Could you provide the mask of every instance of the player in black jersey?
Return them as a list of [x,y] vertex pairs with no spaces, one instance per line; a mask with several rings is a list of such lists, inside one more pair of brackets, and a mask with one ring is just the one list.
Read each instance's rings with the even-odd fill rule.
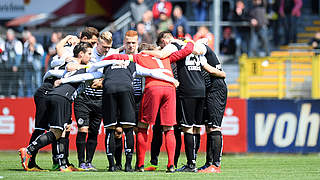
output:
[[105,141],[106,151],[109,163],[109,171],[115,171],[114,157],[115,149],[115,138],[114,133],[116,125],[119,124],[121,125],[125,134],[127,145],[126,151],[128,152],[126,158],[125,171],[129,172],[133,170],[131,165],[132,159],[132,155],[134,148],[133,126],[137,125],[136,124],[135,113],[135,102],[134,100],[132,83],[133,79],[133,74],[136,70],[135,64],[131,61],[128,66],[122,65],[114,65],[108,66],[104,68],[105,78],[103,84],[103,98],[102,102],[103,116],[103,121],[106,132]]
[[[30,138],[29,143],[30,144],[39,136],[49,129],[48,122],[48,110],[46,104],[46,99],[48,92],[52,91],[54,87],[54,82],[61,77],[62,77],[64,70],[58,70],[60,71],[60,75],[52,76],[44,78],[44,82],[43,83],[37,90],[34,95],[34,100],[36,108],[35,119],[35,129],[32,134]],[[28,171],[39,171],[43,170],[37,165],[35,160],[36,160],[37,151],[35,151],[30,159],[28,163]]]
[[[102,79],[95,79],[92,85],[86,87],[83,93],[79,95],[75,101],[74,106],[74,111],[78,127],[78,131],[76,139],[76,143],[78,159],[79,163],[79,169],[84,170],[89,170],[96,171],[96,168],[92,165],[92,161],[95,151],[97,144],[97,139],[102,119],[102,92],[103,94],[102,85]],[[112,34],[107,31],[101,33],[98,39],[97,45],[93,49],[92,62],[97,62],[104,58],[111,48],[112,44]]]
[[[61,65],[71,61],[74,59],[73,54],[73,50],[76,45],[80,42],[85,42],[89,43],[93,46],[97,42],[99,34],[98,30],[96,28],[92,27],[85,27],[80,33],[80,39],[79,39],[75,36],[69,35],[67,36],[58,43],[56,47],[57,51],[57,55],[58,54],[60,58],[56,61],[52,61],[51,64],[57,65]],[[59,144],[63,144],[66,148],[66,152],[65,156],[67,160],[67,164],[74,170],[78,170],[74,166],[68,162],[69,150],[69,138],[71,127],[72,120],[70,118],[70,124],[68,124],[66,130],[63,134],[61,138],[57,141],[57,144],[53,143],[54,148],[52,149],[53,151],[53,168],[51,169],[59,169],[59,165],[57,160],[56,159],[57,155],[57,151],[55,150],[59,149]]]
[[[67,83],[57,87],[52,91],[48,93],[48,96],[46,101],[46,105],[48,109],[48,115],[50,127],[49,131],[39,136],[26,148],[22,148],[19,150],[23,167],[26,171],[28,168],[28,162],[30,157],[36,152],[43,147],[54,142],[55,141],[60,138],[68,122],[71,117],[71,104],[76,93],[75,93],[77,89],[81,83]],[[78,63],[87,64],[89,61],[92,49],[91,44],[87,43],[81,43],[74,47],[74,54],[76,58],[77,56]],[[66,165],[66,160],[62,157],[59,162],[61,167],[60,168],[61,171],[71,171]],[[67,75],[74,75],[87,72],[85,69],[80,69],[70,73]],[[60,155],[64,156],[65,147],[64,145],[60,145],[57,153],[62,152]],[[76,63],[74,63],[66,66],[67,69],[73,68],[77,68]]]
[[223,141],[221,131],[221,126],[227,100],[227,86],[224,80],[226,76],[225,72],[222,69],[221,64],[216,55],[211,48],[201,42],[197,47],[205,54],[200,57],[202,66],[209,74],[205,77],[206,81],[206,108],[204,116],[206,128],[207,136],[207,144],[206,161],[205,165],[199,168],[197,172],[210,173],[220,173],[222,150]]

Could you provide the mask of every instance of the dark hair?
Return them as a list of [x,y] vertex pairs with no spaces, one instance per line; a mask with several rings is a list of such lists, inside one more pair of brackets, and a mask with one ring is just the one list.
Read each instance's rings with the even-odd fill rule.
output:
[[145,43],[141,43],[138,48],[138,52],[140,52],[144,50],[152,50],[156,49],[156,46],[152,44]]
[[81,34],[80,39],[84,38],[82,37],[87,37],[88,39],[92,39],[93,36],[99,37],[99,32],[96,28],[92,27],[85,27],[84,30],[81,31]]
[[81,42],[75,46],[73,50],[74,56],[74,57],[78,57],[78,56],[81,51],[85,53],[86,53],[86,52],[88,48],[92,48],[92,45],[90,43],[86,42]]
[[156,43],[159,47],[161,43],[161,39],[165,37],[165,36],[169,34],[170,35],[172,36],[172,33],[168,30],[166,31],[164,31],[160,32],[157,38],[157,39]]

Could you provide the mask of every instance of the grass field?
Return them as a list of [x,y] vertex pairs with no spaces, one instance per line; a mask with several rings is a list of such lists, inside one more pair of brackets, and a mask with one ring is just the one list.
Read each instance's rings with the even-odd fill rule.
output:
[[[299,155],[283,154],[256,154],[234,155],[224,155],[222,161],[222,173],[218,174],[186,173],[175,173],[171,174],[165,173],[167,159],[165,153],[160,154],[160,171],[152,172],[135,172],[131,173],[121,172],[115,172],[111,173],[106,171],[107,162],[105,154],[101,152],[96,153],[93,164],[98,168],[99,172],[67,172],[63,173],[54,171],[46,172],[26,172],[22,169],[18,155],[16,152],[0,152],[0,179],[29,179],[33,180],[40,179],[44,180],[49,179],[92,179],[96,180],[101,179],[129,179],[133,180],[138,179],[182,179],[186,180],[195,179],[201,179],[205,180],[210,179],[277,179],[320,179],[320,154]],[[37,160],[40,167],[47,169],[51,168],[51,153],[42,152],[38,155]],[[205,160],[205,154],[199,154],[197,162],[198,166],[203,165]],[[77,164],[76,155],[73,151],[70,156],[70,161],[76,165]],[[182,153],[179,163],[181,167],[186,162],[185,155]],[[148,153],[145,160],[149,160],[149,155]]]

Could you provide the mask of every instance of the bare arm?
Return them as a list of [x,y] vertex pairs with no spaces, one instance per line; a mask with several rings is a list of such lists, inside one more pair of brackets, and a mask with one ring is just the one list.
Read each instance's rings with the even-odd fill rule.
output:
[[72,62],[71,62],[67,64],[66,69],[66,70],[70,72],[73,71],[88,67],[88,65],[83,65],[78,63]]
[[207,63],[206,59],[205,58],[201,58],[201,64],[205,70],[209,73],[210,73],[210,75],[222,78],[226,78],[226,74],[225,72],[218,69],[214,67]]
[[217,77],[226,78],[226,73],[224,71],[220,71],[220,70],[214,67],[213,67],[207,63],[208,64],[203,65],[203,68],[212,75]]
[[67,36],[58,43],[57,42],[56,48],[58,56],[62,57],[63,56],[65,51],[64,52],[64,47],[67,42],[74,43],[80,40],[75,36],[71,35],[67,35]]

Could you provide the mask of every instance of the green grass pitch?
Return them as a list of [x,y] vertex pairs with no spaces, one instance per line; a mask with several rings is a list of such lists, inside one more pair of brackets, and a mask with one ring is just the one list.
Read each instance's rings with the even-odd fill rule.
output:
[[[17,152],[0,152],[0,179],[26,179],[35,180],[39,179],[43,180],[52,179],[56,180],[61,179],[67,180],[72,179],[87,179],[98,180],[102,179],[106,180],[113,179],[128,179],[132,180],[139,179],[160,179],[185,179],[183,180],[198,179],[206,180],[213,179],[269,179],[273,180],[286,179],[290,180],[295,179],[299,180],[302,179],[320,179],[320,154],[314,154],[304,155],[298,154],[254,154],[232,155],[224,155],[222,159],[222,173],[218,174],[188,173],[165,173],[167,158],[165,153],[161,153],[159,162],[160,170],[155,172],[134,172],[130,173],[122,172],[107,172],[106,169],[108,163],[105,154],[102,152],[97,152],[94,158],[93,164],[98,168],[98,172],[64,172],[64,173],[55,171],[45,172],[26,172],[22,169],[19,156]],[[51,153],[41,152],[37,158],[38,165],[43,168],[47,169],[51,168]],[[198,167],[204,164],[205,158],[205,154],[202,153],[198,155],[197,164]],[[77,166],[76,153],[72,151],[69,160]],[[185,155],[182,153],[178,164],[181,166],[186,162]],[[150,155],[146,154],[146,163],[149,159]],[[134,159],[132,164],[134,165],[136,159]]]

